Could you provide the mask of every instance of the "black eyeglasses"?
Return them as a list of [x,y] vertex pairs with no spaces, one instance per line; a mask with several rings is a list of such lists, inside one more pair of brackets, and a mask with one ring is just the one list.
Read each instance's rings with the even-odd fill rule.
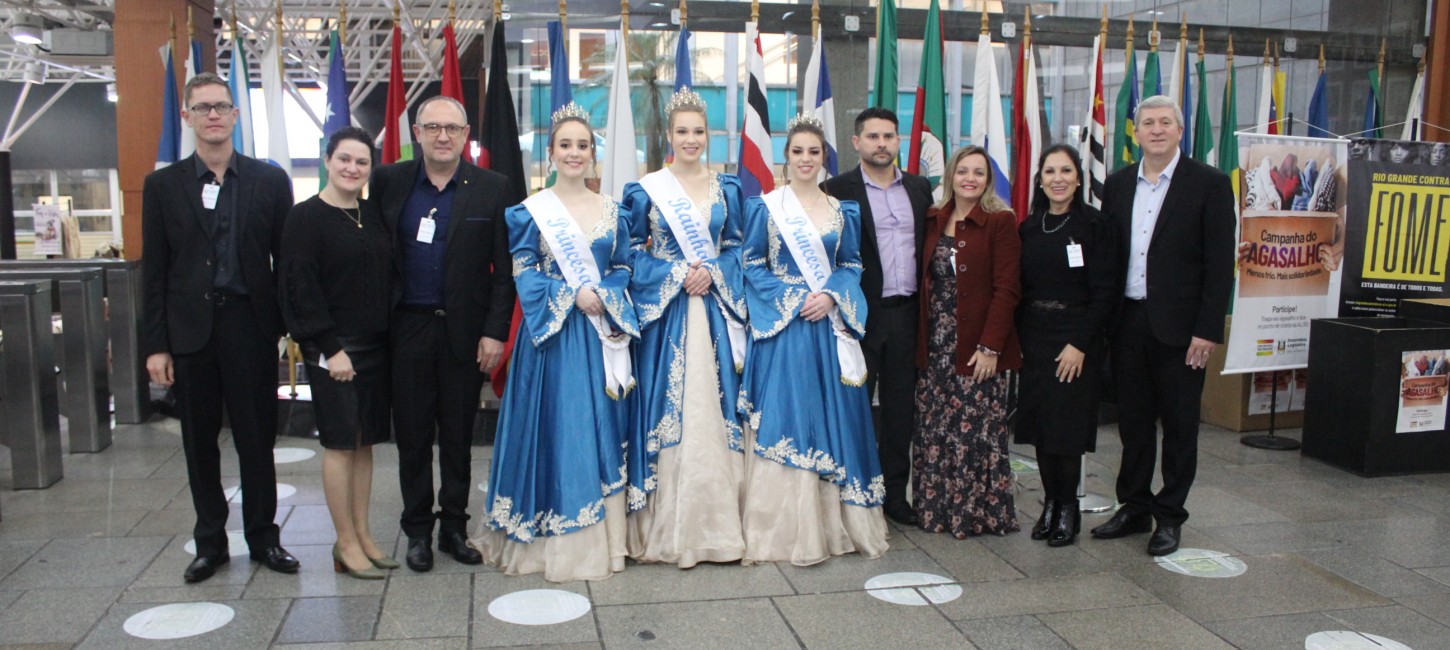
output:
[[188,111],[200,115],[207,115],[214,110],[220,115],[224,115],[230,112],[235,106],[231,103],[227,102],[211,103],[200,103],[189,107]]
[[452,124],[427,123],[419,125],[423,132],[431,137],[436,137],[442,132],[446,131],[450,137],[457,137],[461,135],[467,127],[462,125]]

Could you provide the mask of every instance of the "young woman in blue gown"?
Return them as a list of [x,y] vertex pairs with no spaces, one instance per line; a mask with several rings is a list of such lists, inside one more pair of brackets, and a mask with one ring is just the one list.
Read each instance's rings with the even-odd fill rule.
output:
[[673,164],[624,187],[622,206],[630,224],[633,272],[630,289],[639,317],[641,333],[636,365],[640,387],[633,398],[629,456],[629,556],[641,562],[667,562],[686,569],[700,562],[738,562],[745,553],[739,506],[744,477],[741,428],[736,410],[740,364],[744,357],[746,308],[739,256],[741,237],[741,187],[737,176],[712,172],[703,162],[709,139],[704,101],[685,87],[674,94],[666,108]]
[[547,580],[603,579],[623,569],[626,555],[625,448],[626,411],[622,399],[634,385],[629,354],[630,340],[639,336],[636,315],[627,293],[630,272],[628,228],[613,200],[587,189],[584,176],[594,162],[593,136],[586,113],[572,102],[554,114],[548,152],[558,172],[556,184],[506,212],[514,276],[523,313],[502,403],[483,516],[478,535],[469,543],[482,552],[486,562],[510,575],[542,573]]
[[746,360],[739,406],[746,423],[746,445],[751,450],[743,515],[747,563],[786,561],[803,567],[852,551],[873,559],[887,551],[887,529],[881,508],[884,492],[865,382],[865,365],[858,341],[864,334],[867,307],[860,286],[860,214],[856,202],[839,202],[820,191],[816,180],[824,161],[824,137],[820,121],[808,115],[791,120],[786,147],[788,186],[746,201],[743,258],[752,339]]

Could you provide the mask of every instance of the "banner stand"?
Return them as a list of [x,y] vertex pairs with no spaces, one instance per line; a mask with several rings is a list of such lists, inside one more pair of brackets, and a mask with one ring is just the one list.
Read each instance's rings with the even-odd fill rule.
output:
[[1291,438],[1277,437],[1276,432],[1276,423],[1279,370],[1273,370],[1272,375],[1269,421],[1268,433],[1260,435],[1243,435],[1240,440],[1241,444],[1255,448],[1270,450],[1295,450],[1301,447],[1300,441]]

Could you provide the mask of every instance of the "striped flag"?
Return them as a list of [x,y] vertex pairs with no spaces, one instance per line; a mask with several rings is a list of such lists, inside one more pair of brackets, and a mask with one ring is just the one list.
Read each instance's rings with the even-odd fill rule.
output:
[[180,135],[182,129],[180,112],[181,108],[175,76],[172,44],[169,42],[160,48],[159,53],[162,59],[164,78],[164,91],[162,124],[156,157],[155,168],[160,169],[180,159],[179,153]]
[[[455,99],[462,105],[467,106],[464,98],[458,58],[458,51],[453,24],[451,20],[443,27],[443,34],[445,42],[443,56],[444,56],[441,79],[441,95]],[[470,163],[474,162],[471,144],[465,141],[462,153],[462,159]]]
[[1372,68],[1369,72],[1370,83],[1366,100],[1365,111],[1362,133],[1363,137],[1374,138],[1382,137],[1381,132],[1383,128],[1383,101],[1380,86],[1381,81],[1379,71]]
[[1309,137],[1324,138],[1334,137],[1328,132],[1328,110],[1326,94],[1327,90],[1326,73],[1321,69],[1319,73],[1315,88],[1309,104],[1307,119]]
[[946,105],[942,64],[943,41],[937,0],[932,0],[923,36],[924,47],[922,57],[918,84],[915,94],[908,172],[926,177],[934,189],[939,186],[945,173],[946,153],[942,142],[946,135]]
[[1221,111],[1219,142],[1217,149],[1217,167],[1231,178],[1235,195],[1239,196],[1240,183],[1239,154],[1237,135],[1238,123],[1236,108],[1236,73],[1232,61],[1231,40],[1230,43],[1230,57],[1227,63],[1227,73]]
[[1098,35],[1094,40],[1092,63],[1089,68],[1090,72],[1090,104],[1079,149],[1088,178],[1083,183],[1083,201],[1093,207],[1100,207],[1107,167],[1105,159],[1105,144],[1106,125],[1103,80],[1103,47],[1102,36]]
[[995,58],[989,34],[981,33],[978,38],[973,94],[972,142],[986,150],[993,170],[996,191],[1004,201],[1011,201],[1011,185],[1004,171],[1007,167],[1005,163],[1009,160],[1002,109],[1000,86],[997,78]]
[[[188,55],[185,62],[184,79],[182,88],[199,73],[202,59],[202,44],[196,40],[191,40],[188,49]],[[179,151],[179,158],[185,158],[193,154],[196,148],[196,134],[192,129],[184,128],[180,130]]]
[[610,196],[617,197],[623,196],[623,189],[626,184],[639,180],[635,131],[629,82],[628,49],[623,25],[616,43],[616,53],[608,105],[608,115],[605,136],[607,150],[602,169],[601,191]]
[[[323,121],[321,151],[325,153],[327,140],[334,133],[351,125],[349,98],[349,91],[339,30],[333,29],[330,34],[329,63],[326,84],[326,101]],[[325,187],[327,182],[327,170],[324,164],[319,166],[319,187]]]
[[407,114],[401,57],[403,35],[400,25],[395,22],[392,34],[389,77],[387,95],[382,151],[382,163],[386,164],[413,159],[413,146],[412,135]]
[[233,100],[238,112],[238,116],[232,137],[234,150],[239,154],[255,157],[253,119],[250,102],[250,94],[249,67],[240,35],[234,31],[231,52],[229,86]]
[[1036,174],[1042,140],[1040,128],[1038,85],[1030,37],[1024,38],[1014,82],[1013,103],[1013,128],[1014,172],[1012,185],[1011,204],[1020,224],[1029,214],[1034,179]]
[[1168,94],[1181,108],[1184,117],[1183,134],[1180,144],[1180,150],[1183,156],[1191,156],[1193,151],[1193,142],[1195,135],[1193,128],[1194,112],[1194,100],[1192,92],[1192,76],[1187,49],[1186,33],[1181,32],[1181,37],[1175,48],[1172,67],[1170,71],[1170,80]]
[[773,174],[773,153],[769,127],[768,105],[765,94],[763,52],[758,33],[758,23],[746,22],[746,29],[748,84],[746,95],[747,99],[740,148],[739,176],[742,183],[744,198],[756,196],[773,190],[775,186]]
[[826,61],[823,54],[823,39],[818,37],[813,40],[813,46],[804,80],[804,89],[805,107],[822,121],[826,139],[825,165],[821,173],[821,180],[838,174],[838,161],[834,112],[834,104]]
[[1136,59],[1131,42],[1127,43],[1125,76],[1116,100],[1115,113],[1115,127],[1112,168],[1116,170],[1134,164],[1138,159],[1140,151],[1136,138],[1134,120],[1137,106],[1139,102]]
[[1414,82],[1406,114],[1406,119],[1400,139],[1407,141],[1421,140],[1421,126],[1423,122],[1424,110],[1424,66],[1421,64]]
[[[519,138],[518,121],[508,81],[508,63],[504,21],[494,21],[486,96],[479,140],[481,147],[479,165],[502,174],[508,180],[509,190],[505,196],[507,201],[515,201],[527,196],[527,184]],[[502,397],[507,378],[509,363],[517,338],[516,334],[522,318],[521,308],[516,300],[511,319],[510,332],[498,367],[489,379],[494,395]]]
[[268,150],[267,161],[285,171],[290,178],[292,172],[292,166],[285,124],[285,84],[282,54],[281,55],[283,33],[279,26],[265,52],[261,64],[261,78],[267,115]]
[[1277,127],[1273,101],[1274,87],[1273,79],[1274,75],[1267,46],[1265,56],[1261,66],[1259,95],[1255,120],[1255,129],[1256,133],[1277,134]]

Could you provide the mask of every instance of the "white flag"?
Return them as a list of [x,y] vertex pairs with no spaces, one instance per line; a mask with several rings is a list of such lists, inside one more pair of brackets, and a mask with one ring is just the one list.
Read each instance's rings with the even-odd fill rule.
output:
[[285,83],[282,77],[281,34],[275,36],[265,52],[261,65],[261,77],[267,116],[267,160],[285,171],[290,177],[292,172],[284,114]]
[[608,116],[605,135],[607,150],[606,160],[602,161],[601,191],[617,199],[622,197],[624,185],[638,180],[638,158],[630,89],[626,39],[622,31],[616,42],[616,53],[613,79],[610,90]]

